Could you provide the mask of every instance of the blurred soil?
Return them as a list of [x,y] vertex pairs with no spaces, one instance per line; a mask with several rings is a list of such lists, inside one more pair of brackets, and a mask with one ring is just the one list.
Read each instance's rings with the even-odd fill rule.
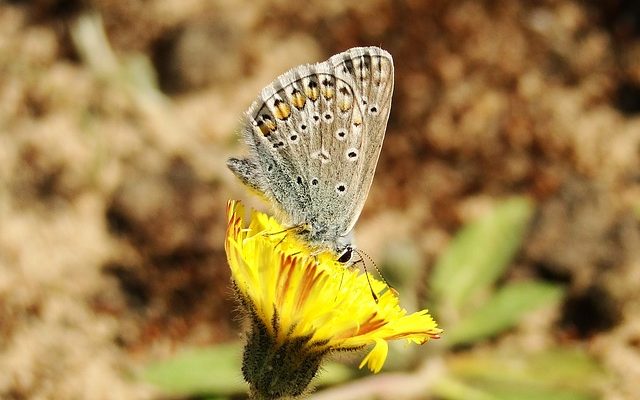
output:
[[[510,274],[567,283],[571,293],[552,331],[539,332],[552,340],[582,342],[617,378],[605,399],[631,399],[640,396],[640,138],[640,7],[634,1],[383,1],[361,2],[208,1],[40,0],[0,3],[0,371],[0,397],[9,399],[48,398],[136,399],[157,397],[155,390],[131,377],[145,361],[171,353],[177,346],[216,343],[238,337],[223,246],[226,200],[233,197],[266,209],[237,183],[223,165],[227,156],[243,152],[236,136],[243,112],[260,90],[276,76],[299,63],[316,62],[354,45],[381,45],[395,57],[396,86],[390,122],[374,184],[358,228],[359,246],[381,261],[400,244],[418,253],[418,267],[426,271],[457,229],[500,199],[517,193],[536,198],[538,211],[521,255]],[[107,41],[99,41],[102,27]]]

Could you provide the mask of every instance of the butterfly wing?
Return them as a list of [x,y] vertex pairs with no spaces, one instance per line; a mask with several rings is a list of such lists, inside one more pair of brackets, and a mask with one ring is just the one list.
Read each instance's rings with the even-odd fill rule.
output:
[[357,220],[366,199],[382,144],[389,112],[393,87],[393,66],[391,56],[384,50],[374,47],[350,49],[322,63],[297,67],[280,76],[270,85],[266,87],[247,112],[243,136],[250,149],[250,156],[246,159],[230,159],[228,163],[231,170],[246,184],[272,201],[283,214],[285,223],[290,225],[309,224],[313,227],[309,239],[313,242],[335,242],[338,237],[348,234]]
[[354,48],[330,58],[329,62],[334,66],[337,76],[349,76],[353,82],[355,95],[353,111],[354,115],[350,122],[348,142],[348,147],[342,154],[342,162],[350,166],[343,169],[339,181],[347,183],[345,193],[335,192],[335,196],[330,200],[343,207],[343,212],[347,217],[339,228],[338,235],[345,236],[352,230],[361,212],[369,192],[384,139],[391,106],[394,80],[393,60],[389,53],[377,47],[367,47],[363,48]]

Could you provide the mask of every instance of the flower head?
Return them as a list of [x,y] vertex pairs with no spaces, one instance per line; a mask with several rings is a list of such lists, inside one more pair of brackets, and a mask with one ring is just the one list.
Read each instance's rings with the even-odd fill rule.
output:
[[[367,365],[374,373],[380,371],[387,357],[388,340],[401,339],[420,344],[438,336],[441,331],[426,310],[410,314],[399,306],[397,296],[383,283],[336,261],[336,256],[330,252],[316,253],[273,219],[262,213],[253,212],[248,228],[243,224],[244,208],[237,201],[229,201],[227,211],[228,223],[225,247],[234,283],[243,307],[247,312],[252,325],[244,355],[243,371],[255,397],[268,398],[301,395],[315,374],[323,357],[333,351],[360,349],[370,344],[375,345],[359,366]],[[377,302],[371,294],[372,289],[377,295]]]

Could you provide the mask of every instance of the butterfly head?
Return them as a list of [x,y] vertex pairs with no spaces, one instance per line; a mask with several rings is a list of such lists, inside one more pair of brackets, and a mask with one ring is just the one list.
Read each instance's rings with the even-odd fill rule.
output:
[[351,233],[345,236],[340,236],[335,240],[334,245],[334,250],[337,257],[337,261],[344,264],[352,264],[353,260],[353,255],[357,252],[353,244],[353,238]]

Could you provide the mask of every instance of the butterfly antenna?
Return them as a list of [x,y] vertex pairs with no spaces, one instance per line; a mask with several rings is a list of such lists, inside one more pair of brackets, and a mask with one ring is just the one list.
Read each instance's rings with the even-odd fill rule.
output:
[[[372,296],[375,302],[378,303],[379,298],[378,297],[373,289],[367,269],[366,264],[362,255],[357,249],[353,249],[359,256],[359,260],[355,261],[354,264],[362,263],[363,268],[369,287]],[[368,256],[369,260],[371,260],[370,256],[369,258]]]
[[278,242],[274,247],[275,248],[276,248],[286,239],[288,235],[286,233]]
[[[364,255],[371,263],[381,279],[385,284],[393,293],[397,293],[397,292],[388,282],[385,278],[375,262],[367,253],[361,250],[355,249],[362,261]],[[366,267],[365,270],[366,272]]]

